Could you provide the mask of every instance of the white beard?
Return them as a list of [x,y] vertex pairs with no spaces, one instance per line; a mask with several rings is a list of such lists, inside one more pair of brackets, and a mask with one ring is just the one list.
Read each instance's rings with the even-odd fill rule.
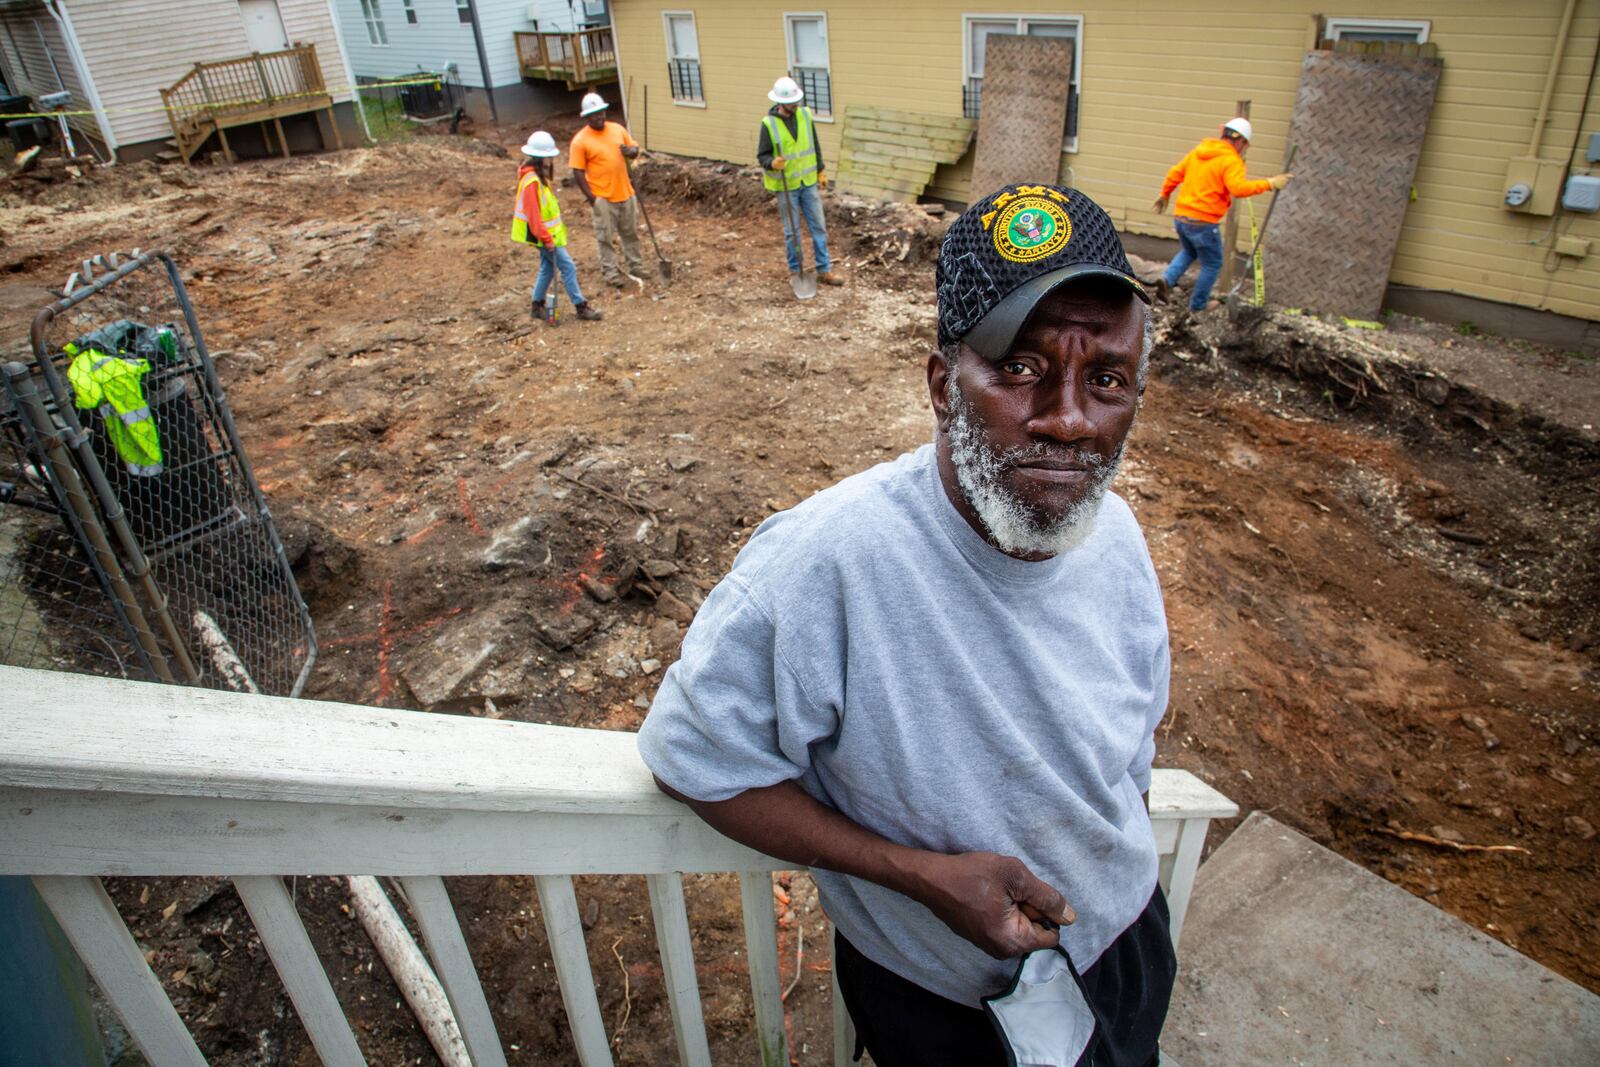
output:
[[[1074,550],[1091,534],[1102,500],[1120,465],[1122,449],[1108,461],[1097,454],[1065,446],[1050,447],[1043,445],[997,453],[990,444],[986,430],[971,418],[969,408],[952,375],[947,380],[952,419],[947,434],[952,462],[961,491],[995,544],[1009,555],[1038,555],[1053,557]],[[1049,454],[1068,455],[1091,472],[1082,497],[1057,518],[1046,518],[1017,497],[1006,485],[1003,476],[1019,462]]]

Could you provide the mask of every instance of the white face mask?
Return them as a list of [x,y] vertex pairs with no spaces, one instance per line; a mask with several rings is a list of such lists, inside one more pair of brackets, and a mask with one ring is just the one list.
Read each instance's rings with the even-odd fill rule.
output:
[[1023,958],[1008,991],[983,1000],[984,1007],[1001,1032],[1006,1043],[1011,1063],[1017,1067],[1074,1067],[1094,1037],[1097,1020],[1069,958],[1063,949],[1058,947],[1033,951]]

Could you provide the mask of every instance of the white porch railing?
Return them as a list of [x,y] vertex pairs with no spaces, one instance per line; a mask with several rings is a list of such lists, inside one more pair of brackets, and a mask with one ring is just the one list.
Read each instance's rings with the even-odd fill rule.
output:
[[[398,877],[476,1067],[507,1062],[442,878],[465,875],[527,875],[535,882],[579,1062],[588,1067],[612,1063],[571,879],[576,874],[645,874],[680,1060],[685,1066],[710,1063],[680,874],[688,872],[739,872],[757,1034],[766,1064],[787,1065],[770,872],[789,866],[724,838],[655,787],[628,734],[255,696],[0,666],[0,875],[30,875],[82,959],[148,1059],[155,1065],[202,1065],[205,1061],[98,879],[102,876],[223,876],[232,878],[318,1054],[329,1065],[362,1064],[363,1056],[281,878],[284,874],[372,874]],[[1209,820],[1236,814],[1236,806],[1185,771],[1157,770],[1150,801],[1177,939]],[[835,1061],[849,1062],[848,1020],[834,992]]]

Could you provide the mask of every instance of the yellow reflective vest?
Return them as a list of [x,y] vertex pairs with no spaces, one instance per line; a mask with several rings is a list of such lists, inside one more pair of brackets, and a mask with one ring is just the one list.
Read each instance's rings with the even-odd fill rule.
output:
[[781,192],[785,186],[792,190],[816,184],[817,174],[814,120],[810,109],[803,106],[796,109],[796,133],[791,137],[787,125],[781,118],[769,114],[763,118],[776,154],[787,161],[782,173],[769,168],[763,171],[764,186],[768,191]]
[[129,472],[139,477],[151,477],[162,473],[163,459],[156,425],[144,394],[143,379],[150,369],[148,360],[111,356],[93,348],[79,350],[72,344],[64,350],[75,356],[68,370],[68,379],[74,391],[76,406],[81,409],[99,409],[109,441]]
[[538,197],[541,219],[555,246],[562,247],[568,244],[568,231],[561,217],[559,201],[549,185],[540,180],[536,172],[530,169],[519,179],[511,231],[511,239],[516,242],[538,244],[538,240],[530,232],[525,203],[525,193],[529,184],[538,181]]

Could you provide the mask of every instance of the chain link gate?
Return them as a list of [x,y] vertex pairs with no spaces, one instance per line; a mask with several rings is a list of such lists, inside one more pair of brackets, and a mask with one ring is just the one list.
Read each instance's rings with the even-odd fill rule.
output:
[[9,407],[0,427],[0,497],[0,662],[290,695],[300,694],[316,659],[315,630],[243,448],[177,267],[167,253],[136,253],[130,258],[86,261],[61,299],[37,313],[31,333],[32,364],[9,363],[3,374]]

